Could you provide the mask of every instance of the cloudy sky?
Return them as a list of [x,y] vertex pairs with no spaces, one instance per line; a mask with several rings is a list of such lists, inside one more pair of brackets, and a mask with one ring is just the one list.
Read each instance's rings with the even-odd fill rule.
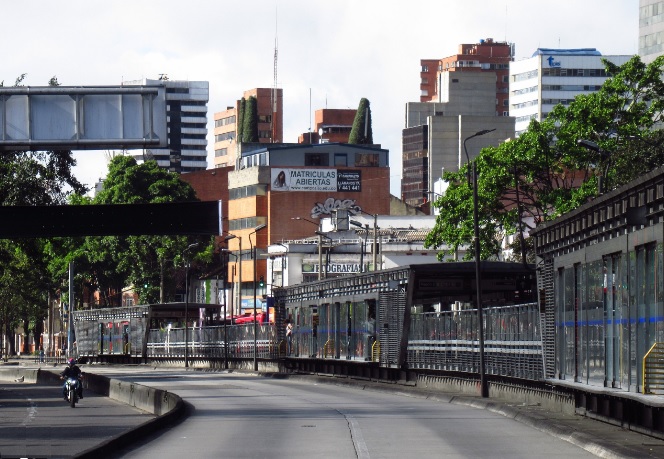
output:
[[[392,194],[399,195],[401,172],[401,131],[404,125],[404,103],[419,100],[419,59],[442,58],[456,53],[460,43],[475,43],[484,38],[515,43],[517,60],[531,56],[537,48],[597,48],[603,55],[638,53],[638,0],[331,0],[181,0],[70,0],[59,2],[25,0],[1,3],[0,80],[10,87],[18,75],[28,73],[24,85],[42,86],[54,75],[62,85],[116,85],[127,79],[156,78],[164,72],[172,80],[202,80],[210,83],[208,154],[210,166],[213,149],[213,113],[230,106],[247,89],[273,86],[275,37],[278,42],[278,85],[284,92],[284,141],[296,143],[298,135],[310,129],[313,110],[324,108],[356,108],[363,96],[371,102],[374,140],[390,151]],[[90,186],[107,173],[103,152],[76,152],[78,165],[75,171],[79,179]]]

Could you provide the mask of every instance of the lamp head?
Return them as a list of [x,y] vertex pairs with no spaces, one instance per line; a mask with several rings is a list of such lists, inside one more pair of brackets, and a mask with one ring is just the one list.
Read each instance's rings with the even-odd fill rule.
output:
[[602,151],[598,144],[592,141],[584,139],[578,139],[577,141],[577,145],[592,151],[598,152]]

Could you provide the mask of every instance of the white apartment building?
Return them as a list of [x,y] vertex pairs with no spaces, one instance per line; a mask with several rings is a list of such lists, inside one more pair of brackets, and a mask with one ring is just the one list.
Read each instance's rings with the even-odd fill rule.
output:
[[555,105],[560,103],[567,105],[578,95],[596,92],[607,78],[602,57],[617,65],[622,65],[632,57],[627,55],[610,55],[604,56],[594,48],[570,49],[558,49],[538,48],[530,58],[512,62],[510,66],[509,86],[510,116],[515,118],[515,128],[517,136],[526,130],[532,118],[540,121],[546,118]]
[[147,79],[122,82],[126,85],[165,86],[166,92],[168,142],[169,148],[163,149],[137,150],[131,153],[139,162],[150,159],[156,160],[159,166],[178,173],[190,172],[207,169],[207,106],[209,99],[209,81],[179,81],[164,79],[155,80]]
[[644,63],[650,63],[657,57],[664,54],[664,1],[660,0],[639,0],[639,53]]

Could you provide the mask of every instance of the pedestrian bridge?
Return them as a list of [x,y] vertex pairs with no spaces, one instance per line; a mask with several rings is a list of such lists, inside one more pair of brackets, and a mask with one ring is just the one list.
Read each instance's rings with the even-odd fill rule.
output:
[[159,86],[129,86],[73,87],[59,86],[29,87],[0,87],[0,151],[55,150],[95,150],[107,148],[118,149],[164,148],[168,146],[165,89]]

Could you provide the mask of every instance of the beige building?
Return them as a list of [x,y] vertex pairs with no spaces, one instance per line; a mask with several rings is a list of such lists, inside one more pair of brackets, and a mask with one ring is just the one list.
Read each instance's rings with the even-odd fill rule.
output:
[[[283,143],[283,96],[282,89],[264,88],[256,88],[244,92],[242,98],[246,100],[253,96],[257,101],[258,143]],[[234,105],[229,107],[225,110],[214,114],[214,138],[214,167],[235,166],[239,151],[238,128],[241,122],[239,116],[241,100],[237,100]]]

